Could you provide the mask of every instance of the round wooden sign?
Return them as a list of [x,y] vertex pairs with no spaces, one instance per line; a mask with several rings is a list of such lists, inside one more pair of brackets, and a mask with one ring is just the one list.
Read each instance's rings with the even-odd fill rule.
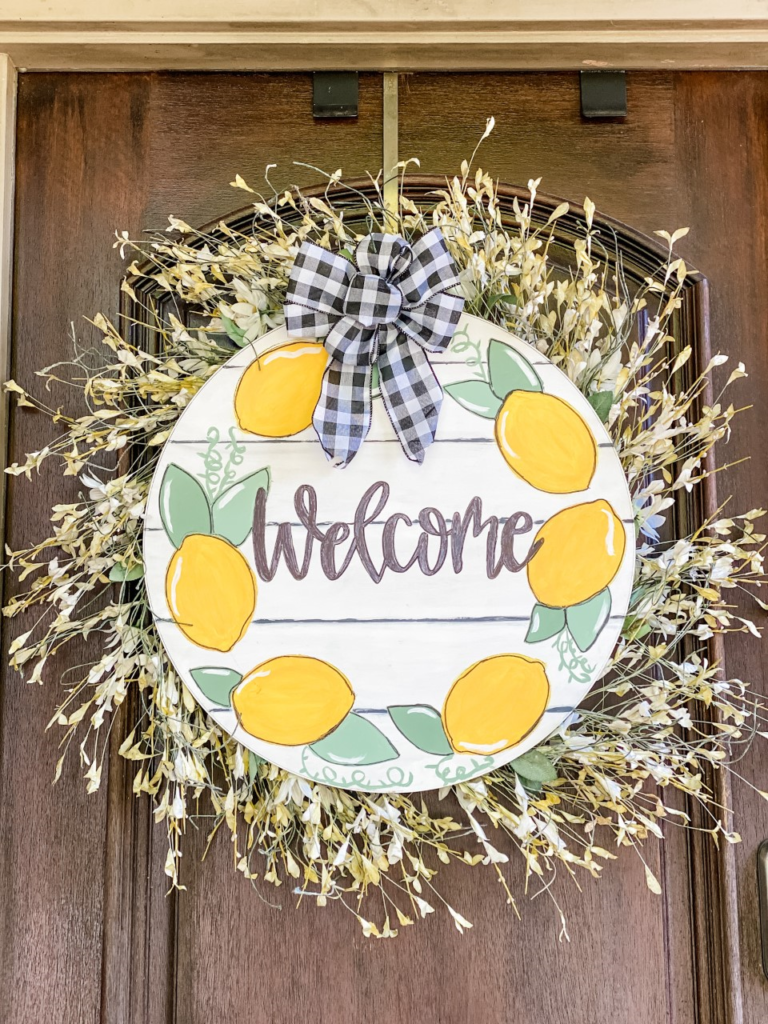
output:
[[606,667],[627,611],[634,569],[633,511],[626,481],[612,442],[592,407],[562,372],[534,348],[488,322],[464,314],[447,352],[430,359],[445,392],[436,440],[420,465],[406,459],[374,387],[372,430],[349,467],[331,467],[310,424],[328,357],[322,345],[292,338],[280,327],[232,356],[189,403],[164,447],[149,495],[144,538],[146,581],[152,613],[172,664],[191,693],[220,725],[254,753],[302,776],[334,786],[364,790],[427,790],[478,776],[523,754],[548,736],[572,711]]

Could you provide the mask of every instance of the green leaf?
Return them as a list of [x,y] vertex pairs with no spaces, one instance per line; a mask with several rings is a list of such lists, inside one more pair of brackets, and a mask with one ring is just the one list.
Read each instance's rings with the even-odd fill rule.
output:
[[509,293],[500,293],[496,294],[493,294],[487,297],[486,302],[490,309],[502,302],[509,305],[519,305],[517,297]]
[[502,401],[511,391],[519,390],[540,392],[544,389],[541,381],[531,364],[514,349],[503,341],[492,339],[489,344],[488,355],[489,370],[492,390]]
[[524,779],[539,783],[554,782],[558,777],[557,771],[552,763],[543,753],[534,749],[509,762],[509,766],[520,776]]
[[386,736],[373,723],[351,711],[340,725],[324,738],[311,745],[310,749],[319,757],[334,764],[350,766],[377,764],[398,757],[398,752]]
[[248,765],[249,779],[252,784],[257,774],[258,766],[261,764],[266,762],[266,759],[257,754],[251,750],[248,750]]
[[230,704],[230,695],[233,689],[238,685],[243,677],[237,672],[230,669],[218,667],[206,667],[191,670],[191,674],[195,682],[205,697],[219,707],[224,707]]
[[609,618],[612,603],[609,589],[605,588],[596,595],[584,602],[570,607],[565,610],[566,622],[569,630],[576,644],[582,652],[587,651],[595,641]]
[[470,412],[485,418],[493,419],[497,416],[502,404],[501,400],[495,395],[488,383],[478,379],[476,380],[467,380],[445,385],[444,390],[464,408]]
[[566,615],[563,608],[553,608],[536,602],[533,608],[529,627],[525,640],[529,643],[541,642],[554,636],[562,630],[566,623]]
[[588,401],[594,410],[602,423],[606,422],[615,399],[613,392],[609,391],[599,391],[591,393],[588,397]]
[[232,320],[220,312],[219,315],[227,335],[237,346],[242,347],[246,344],[244,336],[246,332],[237,326]]
[[142,578],[144,574],[144,566],[140,563],[135,564],[127,569],[122,563],[115,563],[110,570],[108,577],[111,582],[128,582],[137,580]]
[[213,532],[229,541],[236,547],[244,543],[252,528],[255,498],[259,490],[269,491],[270,483],[270,468],[263,468],[233,484],[217,497],[212,507]]
[[444,730],[439,712],[434,707],[427,705],[389,706],[388,711],[395,725],[408,741],[421,750],[434,755],[446,755],[454,753]]
[[539,795],[542,791],[542,787],[540,783],[527,779],[518,773],[518,778],[526,792],[533,795]]
[[649,634],[652,630],[651,625],[634,616],[628,616],[625,620],[622,629],[622,635],[634,639],[639,639]]
[[165,471],[160,490],[160,512],[162,523],[171,542],[178,548],[186,536],[196,533],[211,534],[211,513],[207,498],[201,484],[189,473],[175,464],[170,464]]

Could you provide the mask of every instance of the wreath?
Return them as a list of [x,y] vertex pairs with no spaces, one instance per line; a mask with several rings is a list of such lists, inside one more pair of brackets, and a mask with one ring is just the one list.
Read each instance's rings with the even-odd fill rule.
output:
[[[124,706],[120,755],[135,763],[134,794],[148,794],[169,837],[165,872],[178,888],[181,847],[188,824],[199,812],[230,833],[236,868],[254,883],[289,884],[298,896],[339,903],[356,916],[367,936],[387,937],[441,905],[461,930],[472,926],[433,882],[441,863],[492,866],[511,905],[516,903],[504,867],[514,849],[525,861],[526,881],[549,892],[558,867],[599,877],[618,847],[630,847],[643,861],[649,889],[662,891],[642,853],[664,819],[709,831],[715,841],[738,842],[721,799],[734,744],[748,742],[761,727],[761,706],[741,680],[723,678],[716,659],[718,634],[758,629],[731,606],[727,593],[761,586],[763,567],[757,510],[725,516],[714,499],[712,450],[727,439],[736,411],[722,393],[746,372],[740,363],[717,396],[712,393],[712,372],[728,358],[718,354],[699,367],[696,353],[676,341],[690,271],[673,247],[688,231],[657,232],[666,245],[639,282],[626,276],[620,236],[587,198],[581,210],[537,196],[538,179],[516,194],[465,162],[459,174],[437,189],[402,171],[395,204],[384,196],[380,177],[348,186],[336,171],[320,189],[257,195],[238,175],[232,184],[255,197],[244,215],[199,231],[172,215],[166,233],[135,241],[122,231],[114,245],[136,255],[122,284],[123,309],[117,324],[99,314],[89,321],[102,336],[99,348],[75,347],[72,362],[38,371],[48,387],[61,383],[81,389],[85,412],[73,419],[8,381],[19,405],[43,411],[64,429],[62,435],[5,472],[29,478],[50,457],[85,487],[77,502],[52,508],[50,537],[9,555],[8,567],[33,583],[10,599],[3,614],[36,621],[10,644],[10,663],[32,684],[55,673],[56,657],[73,640],[87,637],[94,659],[63,681],[66,693],[51,722],[64,732],[55,778],[75,740],[89,793],[99,788],[115,715]],[[425,800],[398,787],[354,791],[279,766],[247,746],[201,705],[170,661],[149,604],[142,540],[152,481],[178,417],[225,363],[283,324],[297,257],[309,243],[348,259],[372,232],[395,235],[413,245],[438,228],[454,264],[464,311],[514,335],[525,353],[508,372],[527,374],[539,353],[566,375],[607,429],[631,492],[636,554],[629,606],[607,666],[586,701],[525,753],[478,776],[446,773],[434,799]],[[594,603],[586,622],[544,602],[531,626],[534,640],[553,639],[575,677],[605,610]],[[218,496],[238,482],[238,440],[217,437],[205,454],[200,498],[178,475],[167,484],[210,517]],[[460,330],[450,342],[472,366],[494,417],[501,402],[485,355]],[[437,711],[421,727],[423,749],[455,755]],[[248,484],[250,504],[270,487],[267,470]],[[686,794],[685,811],[664,802],[669,788]],[[478,405],[466,388],[454,389],[451,401]],[[407,711],[392,720],[408,736]]]

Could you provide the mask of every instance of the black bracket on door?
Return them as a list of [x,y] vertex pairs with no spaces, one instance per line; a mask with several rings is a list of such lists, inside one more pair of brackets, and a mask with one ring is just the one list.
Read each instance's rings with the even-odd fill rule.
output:
[[315,72],[313,76],[313,117],[318,118],[356,118],[358,114],[358,72]]
[[581,70],[580,75],[581,105],[582,116],[591,119],[621,118],[627,116],[627,103],[625,71],[587,71]]

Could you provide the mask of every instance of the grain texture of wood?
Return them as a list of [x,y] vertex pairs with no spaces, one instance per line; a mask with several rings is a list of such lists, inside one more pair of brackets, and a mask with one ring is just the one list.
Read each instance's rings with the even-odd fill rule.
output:
[[[213,1018],[282,1024],[306,1018],[329,1024],[361,1017],[442,1024],[472,1021],[568,1024],[607,1020],[620,1024],[716,1024],[710,1008],[720,1004],[696,978],[711,968],[696,949],[687,836],[671,827],[661,848],[649,843],[644,856],[665,885],[663,899],[648,893],[640,860],[624,849],[600,882],[558,880],[554,891],[568,919],[571,943],[558,941],[558,917],[547,894],[526,900],[522,868],[513,855],[509,873],[523,916],[518,922],[491,871],[451,866],[439,874],[440,890],[476,927],[460,938],[447,914],[437,914],[385,944],[364,939],[353,916],[339,904],[322,909],[264,884],[257,895],[233,869],[233,845],[221,834],[203,862],[207,823],[189,831],[181,877],[188,891],[167,901],[162,826],[152,827],[148,803],[130,796],[131,771],[113,756],[103,793],[87,799],[74,757],[55,789],[48,784],[58,736],[42,732],[56,700],[57,671],[52,670],[43,689],[29,689],[6,669],[3,675],[0,830],[2,1023],[203,1024]],[[313,123],[308,75],[32,75],[21,78],[13,373],[31,386],[35,367],[68,357],[68,324],[97,309],[116,314],[121,264],[110,246],[113,229],[163,228],[170,212],[192,223],[206,223],[243,203],[227,186],[237,171],[256,188],[266,164],[278,162],[274,184],[316,181],[317,172],[289,166],[295,158],[352,176],[381,162],[381,82],[375,75],[362,77],[358,122]],[[493,113],[498,125],[478,160],[501,180],[521,183],[543,174],[542,189],[580,202],[587,193],[603,212],[643,230],[692,226],[680,249],[712,282],[712,346],[744,360],[753,374],[738,393],[738,404],[756,404],[736,430],[727,457],[759,454],[768,374],[765,225],[768,214],[764,121],[768,76],[760,74],[631,74],[628,79],[629,117],[615,124],[581,121],[577,74],[408,75],[400,78],[400,157],[419,156],[427,173],[453,173]],[[738,851],[744,1021],[761,1021],[768,1012],[768,987],[760,974],[753,853],[768,831],[765,804],[746,788],[736,787],[734,800],[744,844]],[[45,533],[49,506],[78,491],[50,469],[32,484],[13,480],[8,497],[10,543],[16,548]],[[724,472],[719,488],[739,509],[767,503],[768,471],[758,458]],[[768,688],[757,640],[735,635],[727,643],[728,672]],[[23,411],[12,418],[12,459],[52,437],[49,422]],[[768,758],[758,745],[738,769],[764,789]],[[5,645],[27,625],[14,621],[4,627]],[[55,399],[74,409],[79,397],[62,391]]]
[[[3,899],[0,914],[2,1017],[7,1022],[59,1019],[66,1022],[98,1020],[105,888],[104,858],[108,800],[106,791],[88,799],[76,757],[69,759],[58,787],[52,788],[50,767],[58,757],[56,732],[43,732],[59,696],[57,686],[66,667],[84,660],[85,650],[79,643],[66,660],[51,666],[47,687],[30,687],[9,671],[3,658],[0,830]],[[76,89],[61,90],[53,80],[40,80],[33,96],[26,92],[28,116],[19,125],[16,190],[18,239],[15,255],[12,374],[24,387],[35,387],[34,369],[67,357],[69,323],[81,321],[83,308],[103,303],[110,312],[115,306],[114,282],[120,262],[110,249],[108,223],[114,218],[133,220],[141,205],[136,122],[146,95],[139,82],[129,97],[115,81],[101,95],[110,117],[96,120]],[[53,503],[75,499],[79,486],[71,478],[65,483],[52,466],[31,485],[13,478],[8,487],[7,543],[15,550],[47,535],[46,521]],[[42,446],[53,437],[51,425],[41,415],[11,416],[10,462]],[[62,389],[52,400],[72,412],[80,405],[78,393]],[[4,621],[4,643],[33,624]],[[6,594],[17,592],[17,581],[8,580]]]
[[[633,74],[628,76],[628,117],[620,122],[586,122],[578,118],[578,79],[570,74],[540,76],[463,76],[463,92],[486,99],[477,113],[447,99],[442,75],[402,76],[400,85],[401,159],[419,151],[424,172],[452,171],[465,148],[458,142],[473,131],[479,136],[485,116],[495,114],[498,128],[480,151],[478,162],[500,179],[520,182],[543,175],[542,188],[578,201],[588,194],[602,211],[651,235],[654,230],[690,226],[692,232],[677,247],[709,279],[711,350],[730,352],[732,361],[719,374],[723,383],[734,363],[743,359],[751,373],[732,401],[754,408],[739,419],[730,446],[718,456],[724,461],[750,460],[725,471],[717,477],[720,500],[732,494],[729,510],[767,506],[768,472],[756,441],[765,432],[765,391],[768,381],[765,293],[768,143],[754,121],[768,100],[768,75],[754,74]],[[755,852],[768,831],[767,805],[746,786],[733,783],[733,805],[743,842],[735,848],[742,971],[730,984],[740,986],[744,1021],[761,1020],[768,1014],[768,986],[760,970]],[[762,648],[756,639],[740,634],[725,638],[726,674],[750,681],[760,695],[768,692]],[[711,1013],[722,1013],[740,1001],[721,989],[723,979],[705,978],[710,967],[703,948],[696,951],[694,992],[700,1019],[705,1001]],[[670,965],[669,992],[680,993],[690,979],[680,972],[682,905],[669,918]],[[759,741],[736,769],[742,776],[764,789],[768,755]],[[667,849],[664,872],[666,888],[678,886],[679,870]],[[762,626],[766,615],[742,599],[740,604]],[[705,930],[710,914],[704,893],[699,926]]]
[[[682,251],[705,272],[710,280],[712,349],[730,352],[730,364],[743,360],[750,374],[732,400],[738,406],[749,406],[725,453],[732,466],[717,477],[719,501],[734,495],[727,509],[765,508],[768,502],[768,469],[762,444],[768,422],[765,397],[768,392],[768,302],[763,284],[768,274],[768,139],[757,123],[768,104],[768,76],[759,74],[722,76],[722,84],[707,75],[676,76],[676,131],[680,209],[678,221],[693,226]],[[758,845],[768,836],[768,804],[746,785],[735,780],[732,787],[734,824],[743,841],[734,850],[738,874],[738,914],[741,955],[741,993],[744,1022],[768,1019],[768,983],[762,973],[755,860]],[[725,637],[725,663],[728,676],[747,680],[763,698],[768,692],[765,652],[757,641],[744,634]],[[768,776],[768,750],[760,740],[735,767],[741,777],[764,790]],[[768,618],[740,594],[736,604],[764,629]],[[721,383],[726,378],[730,365],[719,372]],[[693,116],[684,116],[684,110],[696,111]]]
[[[111,246],[118,227],[136,235],[145,227],[165,227],[169,211],[201,222],[242,204],[245,194],[228,186],[237,171],[259,187],[267,163],[281,162],[271,176],[276,185],[317,180],[318,173],[290,164],[297,157],[334,171],[341,152],[357,173],[381,163],[381,85],[378,76],[362,76],[358,122],[315,123],[311,106],[311,75],[288,76],[25,76],[20,88],[12,374],[27,388],[40,386],[33,370],[71,356],[70,325],[91,345],[98,339],[82,318],[99,310],[116,317],[123,264]],[[50,786],[60,735],[44,730],[63,691],[59,688],[65,668],[85,660],[82,645],[46,673],[46,686],[30,688],[15,674],[3,668],[0,764],[0,952],[1,1021],[5,1024],[128,1022],[155,1024],[174,1018],[174,902],[165,900],[163,829],[151,829],[150,806],[130,795],[133,773],[113,755],[100,794],[87,798],[76,755],[69,758],[59,785]],[[33,484],[13,478],[9,487],[8,543],[17,549],[47,535],[50,505],[75,498],[81,486],[49,467]],[[55,437],[50,421],[28,412],[11,416],[11,462]],[[62,388],[50,399],[72,411],[80,408],[80,393]],[[4,620],[4,645],[33,623]],[[121,735],[128,716],[122,715],[114,734]]]

